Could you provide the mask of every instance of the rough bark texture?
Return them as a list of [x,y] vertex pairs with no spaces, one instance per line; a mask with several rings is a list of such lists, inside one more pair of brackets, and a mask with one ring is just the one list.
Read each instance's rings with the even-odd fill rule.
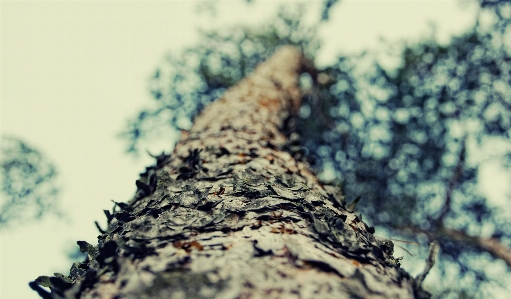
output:
[[[376,240],[372,234],[374,230],[366,225],[354,214],[345,210],[342,196],[322,186],[304,163],[296,160],[284,149],[291,143],[283,132],[300,105],[299,77],[307,62],[295,48],[285,47],[203,111],[188,134],[180,140],[171,156],[160,155],[155,166],[149,167],[137,184],[139,190],[136,197],[128,204],[118,204],[113,213],[105,212],[109,220],[108,230],[98,237],[99,243],[97,247],[83,242],[78,243],[89,255],[86,261],[74,263],[69,277],[41,277],[30,285],[46,298],[409,298],[427,296],[399,266],[393,255],[393,242]],[[45,292],[39,285],[50,286],[51,294]]]

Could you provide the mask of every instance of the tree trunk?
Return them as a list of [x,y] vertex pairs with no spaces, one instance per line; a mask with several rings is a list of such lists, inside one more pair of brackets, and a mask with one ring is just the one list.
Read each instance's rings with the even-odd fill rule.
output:
[[[372,234],[374,230],[345,208],[342,196],[321,185],[306,164],[293,158],[286,150],[291,143],[284,133],[299,108],[301,94],[298,84],[300,73],[311,66],[294,47],[282,47],[275,55],[209,106],[196,118],[194,126],[177,144],[172,156],[158,155],[156,165],[148,168],[137,183],[139,190],[135,198],[128,204],[118,203],[113,214],[105,210],[109,223],[108,230],[98,237],[98,247],[78,241],[82,250],[88,252],[88,259],[73,265],[69,276],[40,277],[29,285],[45,298],[411,298],[428,296],[416,281],[400,268],[397,260],[393,258],[393,243],[377,241]],[[39,286],[50,286],[51,294]]]

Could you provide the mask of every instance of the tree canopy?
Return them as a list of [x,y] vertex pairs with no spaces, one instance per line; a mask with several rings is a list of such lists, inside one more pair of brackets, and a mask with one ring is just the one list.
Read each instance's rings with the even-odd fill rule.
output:
[[0,150],[0,192],[1,196],[0,205],[0,229],[10,226],[28,222],[40,219],[47,214],[59,214],[58,204],[59,198],[58,173],[52,162],[39,151],[19,139],[12,137],[2,136]]
[[[495,159],[509,168],[511,160],[509,147],[489,155],[483,154],[509,141],[511,130],[511,49],[510,40],[511,5],[506,1],[485,1],[481,0],[478,20],[470,30],[454,38],[447,44],[440,44],[433,34],[423,41],[402,43],[399,51],[388,51],[402,62],[397,68],[384,67],[376,58],[381,52],[391,48],[389,43],[380,49],[353,55],[340,55],[334,63],[319,70],[317,79],[303,74],[302,87],[306,91],[292,138],[299,141],[289,149],[295,155],[309,160],[326,183],[337,184],[349,201],[361,197],[358,209],[367,221],[388,234],[424,244],[433,240],[438,240],[443,251],[440,266],[442,278],[431,284],[438,296],[484,297],[491,287],[502,283],[502,277],[488,270],[488,264],[497,266],[505,261],[510,269],[511,223],[504,210],[500,209],[478,190],[480,170],[489,159]],[[229,87],[252,71],[256,64],[270,56],[279,45],[290,44],[300,47],[310,59],[314,59],[321,44],[315,34],[318,27],[329,18],[329,9],[337,1],[325,1],[325,9],[315,26],[305,25],[302,20],[303,8],[281,10],[273,21],[257,27],[238,26],[217,31],[201,31],[201,43],[181,52],[167,54],[148,84],[153,100],[152,105],[130,120],[121,135],[128,143],[128,152],[137,153],[141,144],[167,130],[175,131],[188,129],[194,116],[206,105],[217,98]],[[508,255],[499,255],[499,248],[507,251]]]

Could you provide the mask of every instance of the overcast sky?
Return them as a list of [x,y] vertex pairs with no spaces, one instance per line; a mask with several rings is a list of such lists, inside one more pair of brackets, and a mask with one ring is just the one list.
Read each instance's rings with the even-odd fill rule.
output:
[[[40,275],[50,275],[54,272],[68,273],[71,262],[66,259],[66,253],[76,248],[76,240],[84,240],[97,245],[95,219],[105,227],[106,222],[102,210],[112,208],[110,200],[125,201],[134,195],[137,175],[154,160],[146,156],[136,160],[124,153],[124,143],[115,137],[122,129],[128,118],[136,114],[139,109],[151,101],[145,84],[167,51],[177,51],[197,41],[196,28],[220,27],[229,24],[256,24],[271,16],[277,7],[276,1],[256,1],[248,6],[242,0],[218,2],[216,19],[211,18],[205,2],[199,2],[203,12],[198,14],[197,1],[182,1],[158,2],[134,1],[50,1],[23,2],[19,1],[1,1],[1,28],[0,42],[1,54],[0,133],[20,138],[46,155],[58,168],[63,189],[62,198],[67,220],[48,219],[40,223],[0,232],[0,298],[38,298],[37,294],[28,289],[27,283]],[[340,51],[354,51],[377,46],[380,36],[391,40],[412,39],[416,40],[430,32],[429,23],[436,24],[440,40],[446,42],[450,36],[463,32],[472,24],[475,14],[474,6],[459,5],[459,1],[383,1],[353,1],[343,0],[331,13],[331,22],[320,32],[325,43],[319,54],[318,63],[327,63]],[[310,5],[311,18],[320,16],[318,1]],[[161,149],[171,149],[170,137],[164,137]]]

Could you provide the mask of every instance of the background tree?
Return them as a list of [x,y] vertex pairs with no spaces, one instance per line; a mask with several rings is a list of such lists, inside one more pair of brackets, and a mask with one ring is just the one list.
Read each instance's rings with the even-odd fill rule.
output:
[[19,139],[12,137],[2,136],[0,150],[0,223],[0,229],[40,219],[47,214],[60,215],[58,207],[58,199],[59,189],[57,181],[58,174],[53,164],[40,152]]
[[[503,211],[495,208],[477,189],[477,174],[485,160],[476,158],[495,142],[509,139],[511,102],[509,87],[510,61],[508,40],[510,4],[504,1],[482,1],[478,21],[470,31],[453,39],[449,44],[439,45],[433,34],[428,40],[403,44],[399,51],[390,53],[402,61],[401,66],[391,69],[383,67],[376,58],[382,52],[368,52],[357,55],[341,55],[335,63],[319,70],[317,87],[313,87],[310,77],[302,76],[302,86],[309,91],[304,97],[296,128],[301,138],[291,149],[296,156],[307,155],[323,179],[338,183],[348,198],[361,197],[364,202],[361,212],[369,222],[393,235],[423,243],[436,238],[442,247],[442,277],[436,284],[439,296],[464,294],[484,298],[487,288],[503,282],[496,275],[486,271],[488,263],[495,265],[504,261],[509,265],[510,222]],[[121,134],[129,143],[128,151],[137,153],[140,142],[151,134],[161,134],[161,128],[184,130],[189,128],[194,115],[231,85],[252,70],[257,62],[269,56],[279,44],[295,44],[313,58],[320,44],[315,37],[316,27],[305,26],[301,19],[301,10],[280,12],[274,22],[257,28],[238,27],[215,32],[203,32],[202,44],[186,50],[181,55],[169,54],[155,73],[150,83],[150,90],[154,98],[153,107],[146,109],[129,122],[128,129]],[[510,159],[509,151],[502,151],[490,159]]]

